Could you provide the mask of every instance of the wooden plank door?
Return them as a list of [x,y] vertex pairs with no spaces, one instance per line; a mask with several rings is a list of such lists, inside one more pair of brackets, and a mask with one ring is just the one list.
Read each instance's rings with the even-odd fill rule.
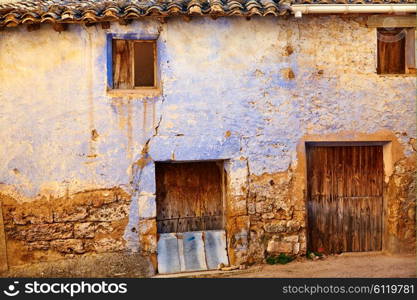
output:
[[382,146],[307,146],[307,155],[308,197],[308,249],[315,251],[322,248],[328,253],[333,253],[363,251],[377,251],[382,249],[383,185],[383,157]]
[[229,265],[226,246],[226,233],[224,229],[223,215],[224,179],[223,162],[209,162],[168,163],[156,163],[156,188],[158,247],[157,256],[159,273],[172,273],[179,272],[216,269],[219,264]]
[[223,187],[222,168],[215,162],[191,162],[187,163],[156,163],[156,191],[157,213],[157,223],[158,233],[166,233],[224,229],[223,222]]

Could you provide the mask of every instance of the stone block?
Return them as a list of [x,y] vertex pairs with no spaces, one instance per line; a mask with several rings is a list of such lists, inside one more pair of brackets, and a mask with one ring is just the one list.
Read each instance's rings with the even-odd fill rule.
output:
[[289,211],[290,209],[291,208],[289,202],[288,204],[288,200],[284,199],[281,197],[277,198],[279,199],[274,199],[273,203],[274,207],[278,212],[280,210],[285,211]]
[[275,214],[271,212],[263,214],[262,215],[262,219],[273,219],[275,216]]
[[54,208],[53,215],[54,222],[70,222],[79,221],[83,220],[88,216],[87,207],[83,206],[58,206]]
[[249,216],[250,215],[252,215],[256,213],[256,207],[254,203],[248,203],[247,208]]
[[7,229],[7,235],[9,238],[26,241],[26,242],[48,240],[73,238],[73,224],[56,223],[57,224],[27,225],[23,227],[13,227]]
[[283,241],[289,242],[296,243],[299,241],[299,236],[297,235],[291,235],[289,236],[285,236],[283,239]]
[[249,238],[248,240],[250,221],[249,216],[239,216],[228,221],[227,226],[227,231],[229,235],[230,239],[229,246],[231,250],[229,253],[230,264],[238,264],[245,261],[247,254],[249,246]]
[[139,223],[139,235],[156,235],[157,233],[157,226],[156,219],[148,219],[144,220],[141,220]]
[[121,220],[128,217],[129,213],[129,204],[127,203],[114,202],[103,206],[98,208],[91,208],[87,220],[90,221],[112,221]]
[[84,246],[83,245],[83,241],[78,239],[67,239],[63,240],[55,240],[50,243],[52,249],[62,253],[73,253],[80,254],[85,252]]
[[95,223],[95,233],[104,234],[109,234],[114,231],[113,225],[109,222],[99,222]]
[[77,238],[93,238],[95,234],[96,228],[96,224],[92,222],[86,222],[82,223],[78,223],[74,225],[74,237]]
[[266,232],[271,233],[282,233],[287,231],[287,221],[282,221],[282,220],[280,221],[274,221],[270,223],[264,225],[264,228]]
[[293,251],[293,244],[288,242],[272,240],[271,239],[268,243],[267,248],[267,252],[271,254],[288,253],[292,253]]
[[230,199],[228,210],[229,208],[229,210],[228,214],[231,216],[240,216],[247,215],[248,211],[247,213],[246,197],[242,197],[244,196],[240,197],[232,197],[232,199]]
[[144,194],[148,193],[150,194],[154,194],[156,190],[155,171],[155,165],[153,162],[149,161],[146,165],[142,167],[142,169],[139,168],[136,172],[134,182],[135,180],[136,187],[140,194]]
[[232,195],[237,196],[245,196],[246,194],[246,188],[248,181],[248,170],[246,165],[246,161],[244,161],[244,165],[242,167],[238,168],[233,168],[230,172],[229,178],[230,182],[230,191]]
[[291,208],[287,210],[281,209],[278,210],[275,215],[275,218],[279,220],[291,220],[293,217],[293,213],[292,208]]
[[305,242],[306,240],[306,234],[304,230],[302,230],[299,235],[299,241],[301,242]]
[[297,210],[293,212],[293,220],[300,224],[304,224],[305,222],[305,211],[299,211]]
[[235,229],[240,231],[242,230],[247,231],[249,228],[250,224],[250,220],[248,216],[239,216],[234,219]]
[[303,253],[305,253],[307,249],[307,243],[305,242],[301,242],[300,245],[300,251]]
[[39,224],[52,223],[53,221],[52,212],[50,207],[46,201],[37,200],[32,202],[25,203],[18,206],[4,206],[5,216],[5,222],[9,223],[11,222],[18,225],[35,224]]
[[293,246],[293,251],[292,249],[293,254],[297,255],[299,253],[300,249],[300,243],[296,242],[298,243],[294,243]]
[[142,252],[146,252],[146,254],[152,254],[157,252],[157,238],[156,234],[148,234],[140,236],[140,249]]
[[255,205],[256,213],[263,213],[264,211],[264,202],[257,202]]
[[108,238],[104,238],[94,241],[93,246],[95,251],[99,253],[111,252],[115,252],[120,251],[124,249],[124,243],[120,240],[109,237]]
[[114,192],[110,191],[103,191],[103,192],[92,197],[91,198],[91,205],[94,207],[100,207],[106,204],[112,203],[118,201],[124,200],[121,195],[115,194]]
[[32,242],[28,243],[28,247],[29,251],[40,250],[46,250],[50,249],[50,242],[48,241],[34,241],[36,242]]
[[301,228],[301,224],[300,223],[296,221],[291,220],[287,222],[287,226],[288,232],[296,232]]
[[139,195],[138,198],[138,202],[139,218],[145,219],[148,218],[156,218],[156,198],[153,194],[152,196],[146,195]]

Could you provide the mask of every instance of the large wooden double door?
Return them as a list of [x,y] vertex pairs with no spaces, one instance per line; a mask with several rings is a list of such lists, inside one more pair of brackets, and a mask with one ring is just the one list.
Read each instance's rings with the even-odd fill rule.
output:
[[357,251],[377,251],[382,249],[383,188],[383,151],[382,146],[307,146],[308,205],[308,246],[310,250],[316,251],[321,248],[328,253],[352,252]]

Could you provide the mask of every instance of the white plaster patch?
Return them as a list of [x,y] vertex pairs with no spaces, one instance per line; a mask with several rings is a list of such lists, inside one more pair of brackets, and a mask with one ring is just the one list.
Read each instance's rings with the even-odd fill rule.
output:
[[138,252],[139,250],[139,237],[138,233],[139,219],[138,198],[134,196],[131,200],[129,214],[129,220],[124,232],[124,236],[123,237],[125,241],[126,239],[126,248],[133,252]]
[[230,190],[233,195],[237,196],[241,195],[245,195],[245,193],[242,189],[242,187],[246,187],[248,184],[248,171],[247,166],[243,168],[235,169],[231,171],[229,176],[230,180]]
[[155,218],[156,216],[156,200],[154,195],[150,196],[146,195],[140,195],[139,197],[138,195],[138,200],[139,218]]

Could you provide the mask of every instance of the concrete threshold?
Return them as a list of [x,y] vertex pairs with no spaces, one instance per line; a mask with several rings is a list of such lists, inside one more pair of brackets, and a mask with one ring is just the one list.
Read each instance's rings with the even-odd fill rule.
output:
[[242,270],[233,270],[229,271],[215,270],[201,271],[185,272],[179,273],[163,274],[159,274],[152,277],[153,278],[206,278],[229,277],[233,278],[234,275],[249,273],[258,271],[262,269],[262,267],[260,266],[254,266],[256,267],[252,267]]
[[362,252],[343,252],[337,255],[341,256],[345,256],[343,257],[349,256],[353,256],[351,257],[358,256],[376,256],[386,254],[388,254],[383,251],[367,251]]

